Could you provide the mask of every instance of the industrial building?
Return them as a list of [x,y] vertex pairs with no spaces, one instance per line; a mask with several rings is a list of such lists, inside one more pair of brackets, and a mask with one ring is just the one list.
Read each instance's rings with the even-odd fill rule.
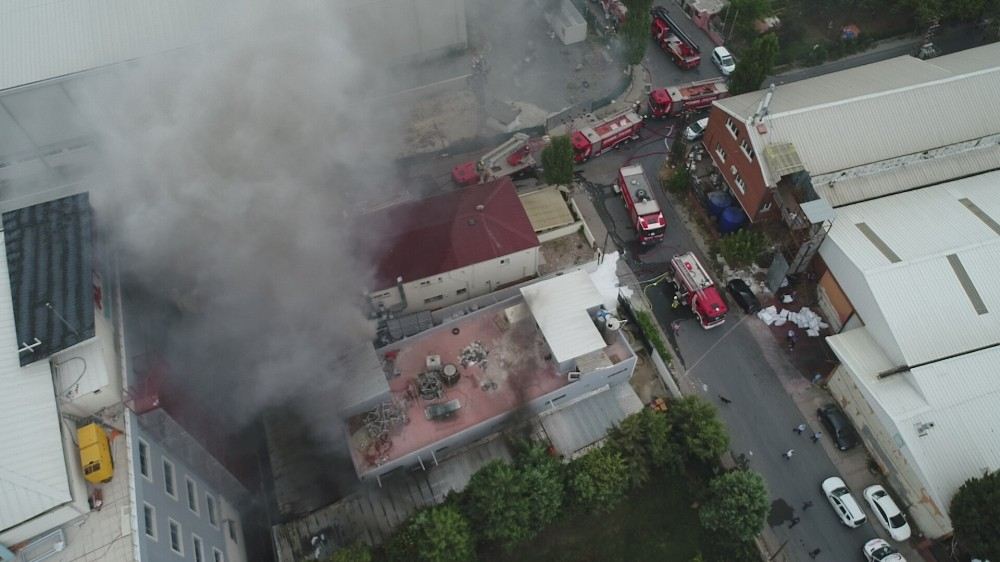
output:
[[505,177],[485,184],[463,188],[446,194],[391,206],[371,214],[364,224],[389,234],[382,244],[374,281],[376,289],[368,294],[372,309],[377,313],[407,314],[446,307],[537,276],[539,265],[539,239],[510,179]]
[[943,184],[841,207],[819,252],[831,278],[819,288],[826,313],[843,323],[843,332],[826,339],[841,363],[829,382],[830,390],[844,408],[920,530],[933,540],[949,535],[952,529],[948,511],[952,497],[965,480],[1000,468],[1000,380],[995,374],[1000,355],[1000,323],[995,316],[1000,309],[1000,172],[990,172]]
[[138,372],[123,348],[122,307],[111,256],[98,242],[88,195],[83,193],[4,213],[0,267],[0,371],[0,443],[7,453],[0,462],[0,559],[30,562],[44,559],[130,561],[182,559],[218,562],[247,560],[238,505],[248,494],[245,488],[158,406],[158,397],[140,385]]
[[783,219],[792,228],[808,226],[810,218],[801,205],[821,198],[834,208],[995,169],[1000,161],[1000,114],[982,110],[1000,104],[1000,45],[996,43],[928,60],[905,56],[773,87],[773,92],[752,92],[714,102],[703,143],[720,175],[752,222]]

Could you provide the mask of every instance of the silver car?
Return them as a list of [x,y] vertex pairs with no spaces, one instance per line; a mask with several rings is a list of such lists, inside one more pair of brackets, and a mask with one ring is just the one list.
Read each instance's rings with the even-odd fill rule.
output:
[[688,141],[694,141],[698,139],[703,135],[705,130],[707,127],[709,118],[705,117],[696,121],[683,130],[683,137]]

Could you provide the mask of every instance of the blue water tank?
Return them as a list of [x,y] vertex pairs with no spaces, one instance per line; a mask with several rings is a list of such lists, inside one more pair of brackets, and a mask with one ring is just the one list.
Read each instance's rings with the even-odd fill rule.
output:
[[708,211],[710,215],[717,218],[722,214],[725,209],[733,205],[734,201],[731,195],[726,191],[716,191],[707,193],[708,204],[709,206]]
[[718,218],[719,231],[724,234],[734,232],[740,229],[746,223],[746,215],[740,207],[736,206],[730,206],[722,211]]

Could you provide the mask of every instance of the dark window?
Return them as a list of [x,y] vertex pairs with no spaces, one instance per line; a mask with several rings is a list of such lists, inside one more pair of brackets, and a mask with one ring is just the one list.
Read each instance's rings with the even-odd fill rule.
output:
[[149,467],[149,445],[142,441],[139,441],[139,466],[141,475],[149,479],[151,478]]
[[174,465],[169,461],[164,459],[163,463],[164,477],[164,489],[167,494],[176,499],[176,492],[174,476]]
[[189,509],[195,513],[199,513],[197,497],[197,487],[194,481],[189,478],[186,478],[186,483],[187,501]]
[[157,538],[156,533],[155,510],[150,504],[144,504],[143,508],[144,520],[144,531],[146,536],[155,540]]
[[214,497],[210,495],[206,494],[207,509],[209,521],[212,526],[218,526],[218,521],[217,516],[216,505]]
[[180,524],[175,521],[171,520],[169,521],[170,535],[170,541],[171,549],[177,553],[183,555],[183,545],[181,539],[181,531]]
[[424,299],[424,303],[426,304],[443,300],[444,296],[442,295],[438,295],[430,298]]

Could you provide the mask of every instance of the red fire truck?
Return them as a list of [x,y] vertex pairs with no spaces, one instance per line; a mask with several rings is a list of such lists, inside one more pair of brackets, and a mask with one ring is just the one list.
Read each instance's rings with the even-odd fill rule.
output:
[[592,126],[583,128],[572,133],[571,140],[573,146],[575,162],[581,163],[586,161],[622,144],[639,138],[639,132],[643,125],[643,120],[632,107],[613,114],[607,118]]
[[672,258],[671,263],[674,279],[674,283],[677,288],[675,299],[689,307],[698,318],[702,327],[707,330],[723,324],[728,308],[718,291],[714,282],[692,251]]
[[724,78],[714,78],[681,85],[652,90],[648,97],[650,117],[662,118],[683,112],[705,108],[715,101],[729,96],[728,86]]
[[536,157],[546,144],[544,139],[538,138],[533,139],[522,133],[516,133],[512,138],[484,155],[478,161],[462,163],[454,167],[452,171],[452,178],[459,186],[464,186],[487,182],[507,176],[515,177],[531,173],[537,166]]
[[641,165],[632,165],[621,168],[619,172],[618,184],[640,243],[644,245],[650,245],[662,241],[666,227],[666,221],[662,213]]
[[691,69],[700,65],[700,47],[677,26],[675,22],[669,15],[666,9],[661,6],[651,8],[652,21],[651,26],[651,32],[654,39],[659,45],[672,59],[677,66],[683,69]]

